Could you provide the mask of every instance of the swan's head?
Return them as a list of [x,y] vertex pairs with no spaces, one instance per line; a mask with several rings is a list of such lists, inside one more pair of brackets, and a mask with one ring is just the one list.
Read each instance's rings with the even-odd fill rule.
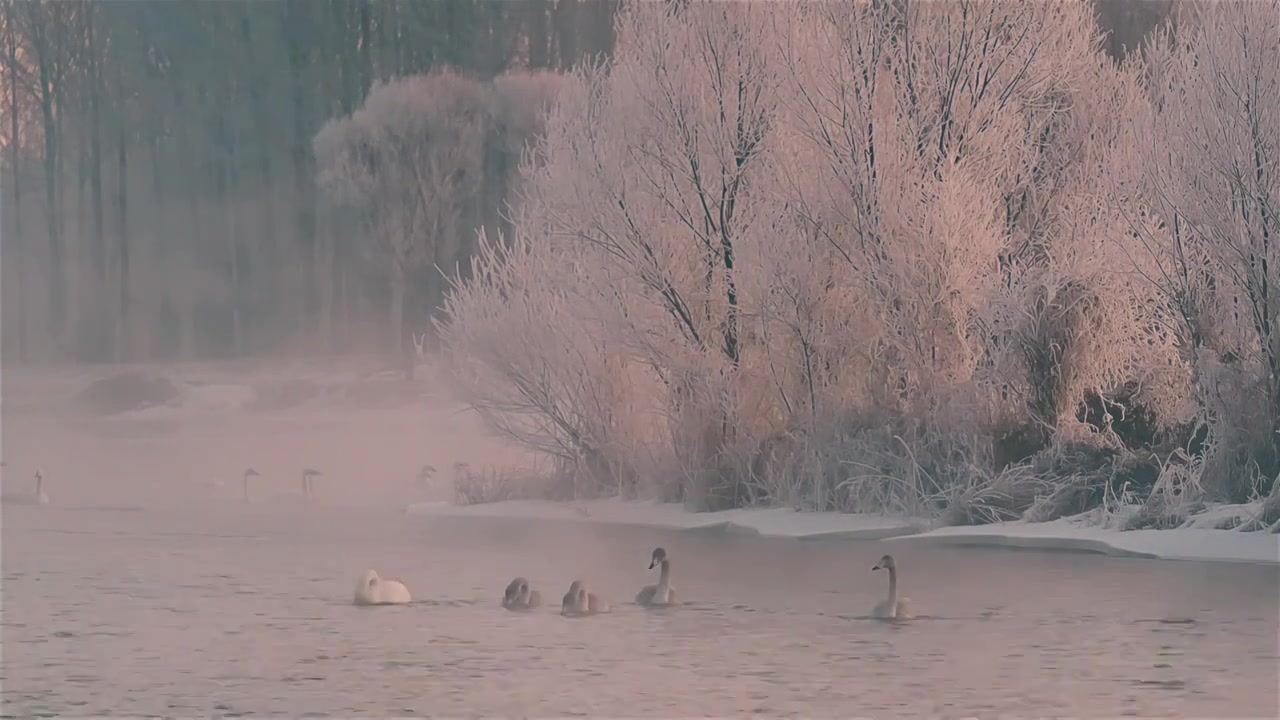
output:
[[658,547],[653,550],[649,567],[651,570],[661,563],[667,560],[667,553],[664,548]]
[[873,571],[882,569],[891,570],[896,569],[896,564],[894,559],[891,555],[887,555],[882,556],[876,565],[872,569]]
[[253,468],[249,468],[244,471],[244,478],[255,477],[259,477],[260,473]]
[[304,477],[309,477],[322,476],[322,473],[312,468],[305,468],[302,473]]
[[373,570],[367,570],[364,575],[363,582],[364,586],[371,589],[376,585],[380,578],[377,572]]
[[432,479],[436,474],[436,468],[431,465],[423,465],[418,474],[418,480],[425,481]]

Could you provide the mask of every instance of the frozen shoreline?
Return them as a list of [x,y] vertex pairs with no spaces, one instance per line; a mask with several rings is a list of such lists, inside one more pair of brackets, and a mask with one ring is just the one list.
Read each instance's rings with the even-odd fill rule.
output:
[[1245,532],[1230,530],[1191,528],[1122,531],[1078,524],[1063,519],[1044,523],[1011,522],[984,526],[945,527],[904,537],[892,538],[893,542],[931,543],[940,545],[987,546],[1091,552],[1115,556],[1155,559],[1280,564],[1280,535],[1263,531]]
[[924,520],[868,515],[804,512],[784,508],[731,510],[711,513],[693,513],[676,504],[611,499],[574,503],[531,500],[517,500],[460,507],[447,503],[416,503],[405,508],[408,514],[431,517],[538,519],[656,528],[672,530],[738,532],[766,537],[801,539],[846,539],[879,540],[895,543],[1009,547],[1097,553],[1124,557],[1275,564],[1280,563],[1280,534],[1188,527],[1175,529],[1122,531],[1083,523],[1077,517],[1042,523],[1010,522],[979,526],[944,527],[930,530]]
[[414,515],[442,517],[505,518],[555,520],[687,531],[724,531],[771,537],[802,539],[827,539],[834,538],[876,540],[919,532],[927,526],[924,522],[876,515],[801,512],[783,508],[729,510],[710,513],[690,513],[680,504],[607,499],[573,503],[536,500],[515,500],[458,507],[448,503],[420,503],[409,505],[405,512]]

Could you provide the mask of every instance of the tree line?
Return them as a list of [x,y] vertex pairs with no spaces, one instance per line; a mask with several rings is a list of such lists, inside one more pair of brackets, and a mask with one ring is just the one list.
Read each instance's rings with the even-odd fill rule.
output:
[[[259,354],[284,351],[340,352],[384,341],[390,283],[388,267],[348,208],[333,206],[318,188],[313,139],[328,120],[356,112],[376,84],[447,69],[484,84],[509,72],[559,71],[612,52],[615,0],[310,0],[202,2],[5,1],[0,6],[2,192],[3,348],[6,361],[126,361]],[[506,202],[507,181],[495,177],[475,199],[485,218],[496,218]],[[508,145],[503,123],[493,121],[491,145]],[[496,159],[488,172],[513,172],[517,163]],[[465,245],[475,233],[472,227],[454,240]],[[413,298],[425,306],[439,298]]]
[[[350,205],[335,204],[323,191],[312,141],[327,121],[356,114],[376,83],[447,70],[481,83],[509,73],[563,72],[578,64],[612,55],[618,0],[397,0],[169,1],[7,0],[0,2],[0,225],[3,280],[3,357],[7,362],[156,360],[296,351],[332,353],[400,341],[396,318],[408,311],[413,331],[423,332],[443,293],[435,261],[469,263],[477,224],[497,228],[510,201],[519,151],[546,96],[512,91],[520,80],[490,86],[484,184],[456,215],[448,253],[417,253],[422,263],[411,268],[402,304],[392,298],[398,287],[387,246]],[[1168,9],[1169,1],[1092,0],[1113,56],[1134,47]],[[516,97],[534,105],[515,108]]]

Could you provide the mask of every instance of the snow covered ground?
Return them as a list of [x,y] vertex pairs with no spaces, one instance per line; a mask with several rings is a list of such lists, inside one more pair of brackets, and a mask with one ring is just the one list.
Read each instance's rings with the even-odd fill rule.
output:
[[415,515],[461,517],[497,517],[560,520],[683,530],[714,530],[801,539],[833,538],[862,539],[880,539],[917,532],[925,526],[918,521],[873,515],[802,512],[784,508],[762,509],[742,509],[708,513],[689,512],[680,504],[607,499],[573,503],[530,500],[517,500],[457,507],[447,503],[421,503],[408,506],[407,512]]
[[742,509],[711,513],[689,513],[681,505],[611,499],[575,503],[523,500],[464,506],[441,503],[421,503],[408,506],[407,513],[425,516],[526,518],[638,526],[687,531],[713,530],[798,539],[837,538],[937,544],[995,546],[1092,552],[1120,556],[1178,560],[1194,560],[1260,563],[1280,563],[1280,534],[1204,528],[1207,523],[1190,522],[1187,527],[1168,530],[1120,530],[1087,523],[1084,518],[1070,518],[1044,523],[1009,522],[993,525],[937,528],[929,531],[925,521],[872,515],[803,512],[786,509]]
[[1064,519],[1045,523],[1014,522],[985,526],[946,527],[893,540],[906,542],[963,545],[980,545],[1096,552],[1113,555],[1178,560],[1199,560],[1262,563],[1280,563],[1280,535],[1272,533],[1190,528],[1124,531],[1077,525]]

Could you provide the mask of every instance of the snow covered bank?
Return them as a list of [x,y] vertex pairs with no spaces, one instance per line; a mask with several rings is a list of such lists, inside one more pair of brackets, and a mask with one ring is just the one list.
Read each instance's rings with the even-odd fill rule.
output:
[[1280,563],[1280,534],[1208,529],[1197,523],[1179,529],[1122,531],[1092,525],[1079,517],[1041,523],[1013,522],[980,526],[946,527],[927,531],[923,521],[872,515],[802,512],[784,508],[731,510],[711,513],[693,513],[676,504],[608,499],[573,503],[532,500],[518,500],[463,506],[441,503],[420,503],[407,506],[406,513],[423,516],[554,520],[688,531],[738,532],[769,537],[801,539],[837,538],[973,546],[998,546],[1048,550],[1084,551],[1126,557],[1259,563]]
[[680,504],[607,499],[593,501],[570,503],[533,500],[517,500],[457,507],[447,503],[421,503],[407,506],[408,514],[441,517],[491,517],[559,520],[689,531],[713,531],[736,532],[765,536],[801,539],[836,538],[875,540],[918,532],[924,524],[902,519],[872,515],[800,512],[785,508],[763,509],[741,509],[710,513],[690,513]]
[[908,536],[892,538],[892,542],[930,543],[951,545],[992,546],[1095,552],[1117,556],[1177,560],[1192,560],[1261,563],[1280,563],[1280,534],[1188,527],[1163,530],[1138,530],[1124,531],[1087,525],[1073,518],[1064,519],[1042,523],[1013,522],[982,526],[947,527]]

